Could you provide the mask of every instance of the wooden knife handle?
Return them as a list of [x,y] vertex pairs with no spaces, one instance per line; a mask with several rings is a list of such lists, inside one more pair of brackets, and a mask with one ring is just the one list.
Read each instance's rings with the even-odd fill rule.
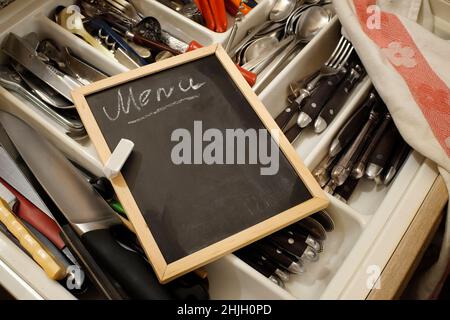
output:
[[30,233],[20,221],[15,216],[9,209],[6,202],[2,199],[0,199],[0,220],[17,239],[24,248],[43,269],[50,278],[56,280],[62,280],[66,275],[66,269],[56,261],[41,245]]
[[19,204],[16,214],[22,219],[31,225],[37,230],[41,233],[53,243],[61,251],[65,246],[64,242],[60,235],[61,230],[57,223],[51,218],[43,212],[32,203],[20,193],[7,183],[7,182],[0,178],[0,183],[4,185],[18,200]]

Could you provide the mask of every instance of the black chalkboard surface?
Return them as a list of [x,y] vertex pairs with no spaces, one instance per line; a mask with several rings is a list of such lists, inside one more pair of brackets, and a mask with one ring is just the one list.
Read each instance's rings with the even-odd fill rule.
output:
[[[113,180],[113,184],[159,277],[163,282],[219,257],[324,207],[327,202],[303,166],[290,158],[294,152],[281,143],[276,175],[261,175],[261,168],[270,166],[259,158],[252,162],[249,150],[246,155],[244,163],[238,164],[237,140],[233,140],[235,148],[227,149],[223,145],[223,157],[213,152],[216,162],[212,164],[202,157],[205,149],[211,142],[202,140],[202,135],[210,129],[223,138],[224,143],[231,143],[227,135],[227,130],[248,129],[265,132],[270,128],[264,121],[267,116],[262,108],[256,109],[253,94],[224,56],[220,56],[221,48],[215,46],[208,49],[188,54],[184,63],[173,61],[171,65],[162,65],[160,71],[146,72],[126,79],[104,84],[100,90],[96,88],[82,92],[83,101],[76,103],[86,127],[100,154],[99,143],[106,150],[113,150],[123,137],[135,142],[135,148],[122,170],[123,184]],[[279,152],[277,142],[271,138],[266,141],[259,137],[258,144],[263,142],[269,156],[274,144]],[[124,184],[135,205],[128,205],[129,201],[121,196]],[[143,232],[150,234],[151,244],[146,248],[147,237]],[[159,252],[157,261],[151,258],[156,248]],[[162,269],[158,270],[159,261],[163,261]],[[100,132],[102,139],[95,141]],[[189,146],[181,151],[180,146]],[[132,216],[139,216],[138,221]]]

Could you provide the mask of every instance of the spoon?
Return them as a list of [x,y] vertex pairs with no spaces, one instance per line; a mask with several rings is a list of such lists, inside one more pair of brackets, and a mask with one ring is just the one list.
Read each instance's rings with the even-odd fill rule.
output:
[[[330,21],[330,17],[328,11],[319,6],[314,6],[307,9],[299,18],[296,24],[295,35],[289,37],[282,41],[290,41],[289,45],[285,48],[281,54],[270,64],[269,68],[265,70],[263,76],[259,77],[258,80],[253,89],[257,91],[260,86],[265,83],[272,74],[292,53],[300,43],[306,43],[311,41]],[[280,41],[280,47],[282,44]],[[267,60],[271,61],[271,58]]]
[[279,45],[279,41],[278,40],[275,36],[269,35],[257,39],[248,46],[244,52],[243,63],[247,63],[248,62],[258,58],[262,53],[270,51]]
[[233,57],[237,54],[242,47],[257,34],[262,30],[268,27],[273,23],[280,22],[288,18],[296,6],[297,0],[277,0],[269,13],[269,20],[254,28],[230,51],[230,56]]
[[105,48],[100,42],[87,32],[84,27],[79,7],[75,5],[71,5],[61,10],[58,16],[58,21],[60,25],[72,33],[81,37],[82,38],[93,47],[95,48],[107,57],[111,59],[116,60],[112,52]]

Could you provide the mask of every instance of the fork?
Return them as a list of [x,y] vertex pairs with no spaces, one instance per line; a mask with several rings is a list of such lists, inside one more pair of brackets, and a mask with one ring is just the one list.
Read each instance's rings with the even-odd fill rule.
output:
[[142,20],[142,18],[132,3],[125,0],[105,0],[108,4],[116,10],[120,12],[131,20],[135,21],[136,23]]
[[[352,44],[342,35],[335,49],[329,58],[321,68],[317,71],[317,75],[312,77],[312,80],[309,79],[305,87],[301,86],[298,88],[293,89],[291,85],[291,91],[293,91],[293,96],[288,107],[287,107],[280,113],[276,119],[277,124],[283,129],[296,114],[298,114],[299,110],[302,106],[303,101],[307,98],[311,96],[312,93],[321,79],[326,76],[330,76],[338,73],[346,63],[354,49]],[[292,127],[295,132],[299,131]]]
[[329,58],[321,68],[316,78],[314,79],[307,85],[306,90],[309,91],[313,90],[317,84],[323,77],[332,75],[337,74],[346,63],[354,50],[354,48],[350,41],[348,41],[343,35],[339,42],[334,51]]

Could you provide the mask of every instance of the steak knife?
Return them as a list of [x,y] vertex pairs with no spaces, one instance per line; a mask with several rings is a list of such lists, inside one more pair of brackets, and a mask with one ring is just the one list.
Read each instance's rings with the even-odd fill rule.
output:
[[171,295],[166,288],[159,283],[151,268],[144,259],[120,246],[113,237],[109,228],[122,223],[107,204],[59,151],[24,122],[10,114],[0,111],[0,121],[21,155],[37,179],[77,232],[85,245],[102,266],[118,281],[131,298],[140,299],[170,299]]

